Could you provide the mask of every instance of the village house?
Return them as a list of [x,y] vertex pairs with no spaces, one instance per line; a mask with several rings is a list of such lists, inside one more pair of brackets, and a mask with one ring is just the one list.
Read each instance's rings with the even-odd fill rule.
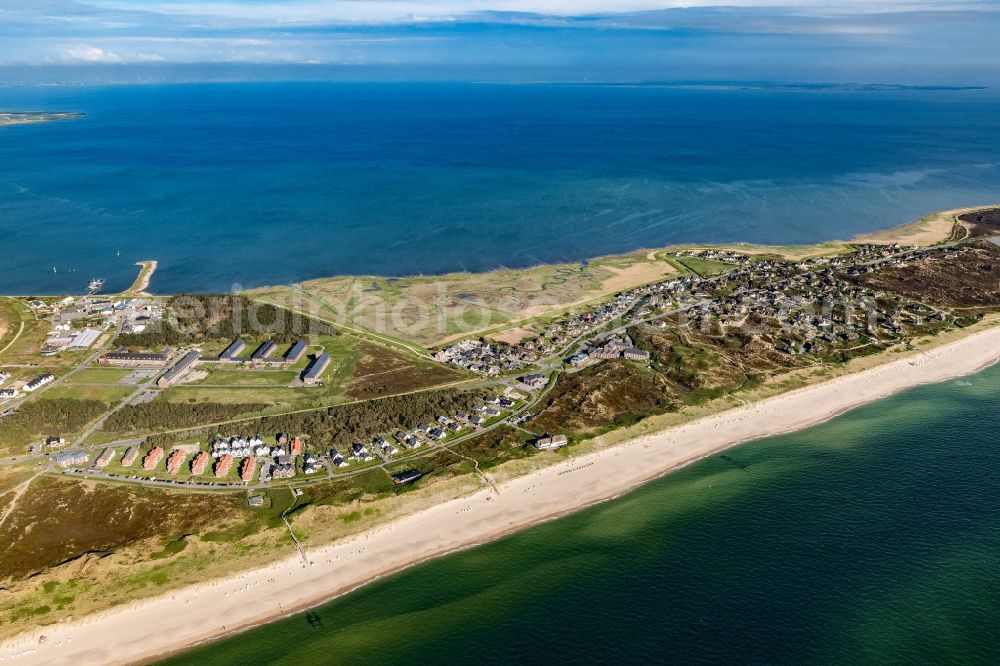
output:
[[167,470],[170,475],[175,476],[180,472],[186,457],[186,452],[179,448],[172,450],[167,460]]
[[272,477],[275,479],[285,479],[294,477],[296,473],[294,458],[288,455],[278,456],[275,460],[275,465],[272,471]]
[[557,435],[553,436],[546,436],[539,439],[533,444],[538,450],[546,450],[555,449],[564,446],[568,443],[568,439],[566,435]]
[[138,457],[140,452],[139,447],[133,446],[127,449],[120,462],[121,466],[125,467],[129,467],[134,464]]
[[198,476],[204,473],[211,458],[207,452],[202,451],[196,455],[191,464],[191,472],[193,476]]
[[114,457],[115,451],[114,447],[107,447],[102,452],[98,458],[93,462],[93,467],[97,469],[102,469],[108,466]]
[[336,449],[331,449],[329,455],[332,464],[337,467],[348,467],[348,462],[344,458],[342,454]]
[[547,377],[543,374],[529,374],[520,378],[522,383],[533,389],[539,389],[544,388],[547,384]]
[[647,361],[651,358],[649,352],[634,347],[630,347],[623,350],[622,355],[625,359],[640,361]]
[[89,454],[81,448],[58,453],[54,457],[55,461],[59,466],[64,468],[83,465],[87,463],[89,459]]
[[157,446],[150,450],[143,460],[143,470],[150,471],[154,469],[162,458],[164,454],[164,448]]
[[229,473],[235,458],[229,454],[224,454],[217,462],[215,466],[215,476],[218,478],[225,478]]
[[252,479],[256,468],[256,459],[253,455],[244,459],[240,471],[242,481],[245,483],[249,483]]
[[45,373],[35,377],[23,386],[22,390],[26,392],[31,392],[51,382],[56,378],[52,373]]

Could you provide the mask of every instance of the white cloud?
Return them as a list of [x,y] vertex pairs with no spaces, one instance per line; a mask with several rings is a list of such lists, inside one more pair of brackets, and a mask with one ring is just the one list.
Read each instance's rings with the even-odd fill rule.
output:
[[83,62],[94,63],[119,63],[124,62],[123,58],[119,55],[94,46],[83,44],[68,47],[65,51],[65,55],[67,59]]
[[92,64],[109,64],[162,62],[166,60],[162,54],[146,52],[123,52],[118,50],[114,51],[88,44],[78,44],[63,48],[61,52],[61,60]]
[[299,0],[251,2],[224,0],[212,2],[184,0],[154,0],[140,3],[135,0],[90,0],[91,5],[124,9],[139,9],[173,15],[201,16],[221,19],[276,23],[297,23],[416,22],[464,17],[485,12],[518,12],[566,17],[599,14],[618,14],[669,9],[727,7],[780,9],[791,14],[799,12],[810,14],[858,14],[930,10],[989,9],[991,4],[972,0],[595,0]]

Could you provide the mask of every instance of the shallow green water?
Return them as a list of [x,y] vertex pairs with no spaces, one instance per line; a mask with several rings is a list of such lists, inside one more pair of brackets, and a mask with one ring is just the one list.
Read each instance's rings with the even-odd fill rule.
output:
[[321,625],[299,615],[171,659],[169,664],[504,663],[647,661],[685,663],[1000,663],[1000,366],[969,378],[916,389],[799,433],[753,442],[675,473],[622,498],[491,544],[415,567],[316,609]]

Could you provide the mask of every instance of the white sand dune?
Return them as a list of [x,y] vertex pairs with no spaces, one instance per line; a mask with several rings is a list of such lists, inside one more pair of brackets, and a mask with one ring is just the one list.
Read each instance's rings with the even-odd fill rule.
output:
[[471,496],[443,503],[345,542],[310,551],[311,567],[297,557],[274,565],[62,625],[48,627],[0,646],[0,663],[70,665],[115,664],[143,660],[244,628],[327,600],[376,578],[431,557],[472,545],[615,496],[678,467],[747,440],[800,429],[908,387],[969,374],[1000,359],[1000,327],[994,327],[929,351],[722,413],[561,463],[502,484],[499,497],[486,489]]

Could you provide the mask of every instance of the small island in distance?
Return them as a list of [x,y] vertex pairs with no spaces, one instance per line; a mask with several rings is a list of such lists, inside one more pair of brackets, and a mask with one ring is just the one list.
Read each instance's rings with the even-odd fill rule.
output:
[[86,114],[79,112],[0,112],[0,127],[12,125],[33,124],[68,120],[82,117]]

